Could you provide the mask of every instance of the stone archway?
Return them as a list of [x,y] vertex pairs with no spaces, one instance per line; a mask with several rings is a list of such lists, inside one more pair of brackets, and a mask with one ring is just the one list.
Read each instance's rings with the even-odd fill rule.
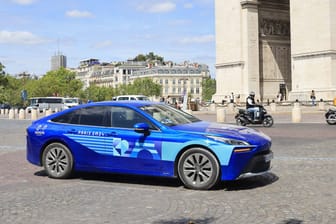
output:
[[276,99],[277,92],[281,91],[285,99],[305,101],[309,100],[310,93],[313,88],[318,99],[331,100],[336,96],[336,0],[330,0],[280,0],[243,0],[231,1],[215,0],[216,50],[216,78],[217,88],[216,93],[213,97],[214,101],[219,102],[232,93],[240,95],[241,99],[247,96],[250,91],[255,91],[258,98],[265,101]]
[[258,8],[259,22],[259,50],[260,82],[260,96],[261,100],[274,100],[280,92],[281,99],[285,100],[288,99],[288,94],[291,89],[291,60],[290,37],[290,28],[289,5],[289,1],[261,1]]

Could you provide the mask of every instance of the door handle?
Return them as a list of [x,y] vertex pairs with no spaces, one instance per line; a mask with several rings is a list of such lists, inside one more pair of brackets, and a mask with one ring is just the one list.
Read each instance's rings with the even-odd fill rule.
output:
[[106,136],[110,137],[114,137],[118,135],[117,132],[111,132],[106,134],[108,135]]
[[70,134],[76,134],[78,132],[74,129],[73,129],[66,131]]

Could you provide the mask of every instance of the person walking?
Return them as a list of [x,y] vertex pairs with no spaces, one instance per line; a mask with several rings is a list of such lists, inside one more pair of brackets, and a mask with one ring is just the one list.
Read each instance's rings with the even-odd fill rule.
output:
[[312,106],[315,106],[316,104],[316,99],[315,92],[313,89],[311,92],[310,98],[312,102]]

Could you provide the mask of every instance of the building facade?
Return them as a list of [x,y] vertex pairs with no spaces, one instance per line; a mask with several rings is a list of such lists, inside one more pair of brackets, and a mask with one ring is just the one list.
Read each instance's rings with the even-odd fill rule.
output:
[[281,94],[283,100],[298,100],[302,101],[309,100],[311,91],[314,90],[318,99],[332,100],[336,95],[336,0],[304,0],[215,0],[216,42],[216,75],[217,91],[213,98],[217,103],[232,92],[246,98],[250,91],[256,92],[257,98],[263,101],[276,99],[277,95]]
[[105,63],[101,63],[96,59],[87,59],[80,62],[80,66],[75,70],[77,79],[81,80],[84,84],[84,88],[94,85],[115,88],[119,88],[117,86],[131,84],[136,78],[150,78],[156,83],[162,85],[162,92],[160,97],[170,103],[180,102],[184,95],[189,95],[193,99],[202,100],[202,82],[204,78],[210,77],[210,72],[208,66],[203,64],[191,63],[175,64],[171,62],[164,64],[159,62],[155,63],[139,62],[130,60],[125,62]]
[[57,54],[51,57],[51,71],[57,70],[61,68],[66,68],[67,66],[67,60],[66,56],[62,55],[59,51]]
[[181,65],[171,63],[167,63],[169,64],[163,66],[158,65],[152,66],[151,65],[144,69],[136,71],[131,78],[131,82],[137,78],[151,78],[155,82],[162,86],[162,90],[161,97],[170,103],[174,103],[179,101],[183,101],[182,99],[185,95],[189,95],[191,99],[198,100],[202,100],[202,82],[204,78],[210,77],[210,73],[209,69],[207,65],[194,63],[194,64],[185,63]]

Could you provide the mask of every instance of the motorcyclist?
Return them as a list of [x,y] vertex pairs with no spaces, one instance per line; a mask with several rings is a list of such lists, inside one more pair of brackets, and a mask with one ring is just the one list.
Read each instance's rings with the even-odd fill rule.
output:
[[255,102],[254,96],[255,98],[255,94],[252,90],[249,95],[246,99],[246,108],[251,118],[251,120],[258,121],[259,117],[259,108]]

